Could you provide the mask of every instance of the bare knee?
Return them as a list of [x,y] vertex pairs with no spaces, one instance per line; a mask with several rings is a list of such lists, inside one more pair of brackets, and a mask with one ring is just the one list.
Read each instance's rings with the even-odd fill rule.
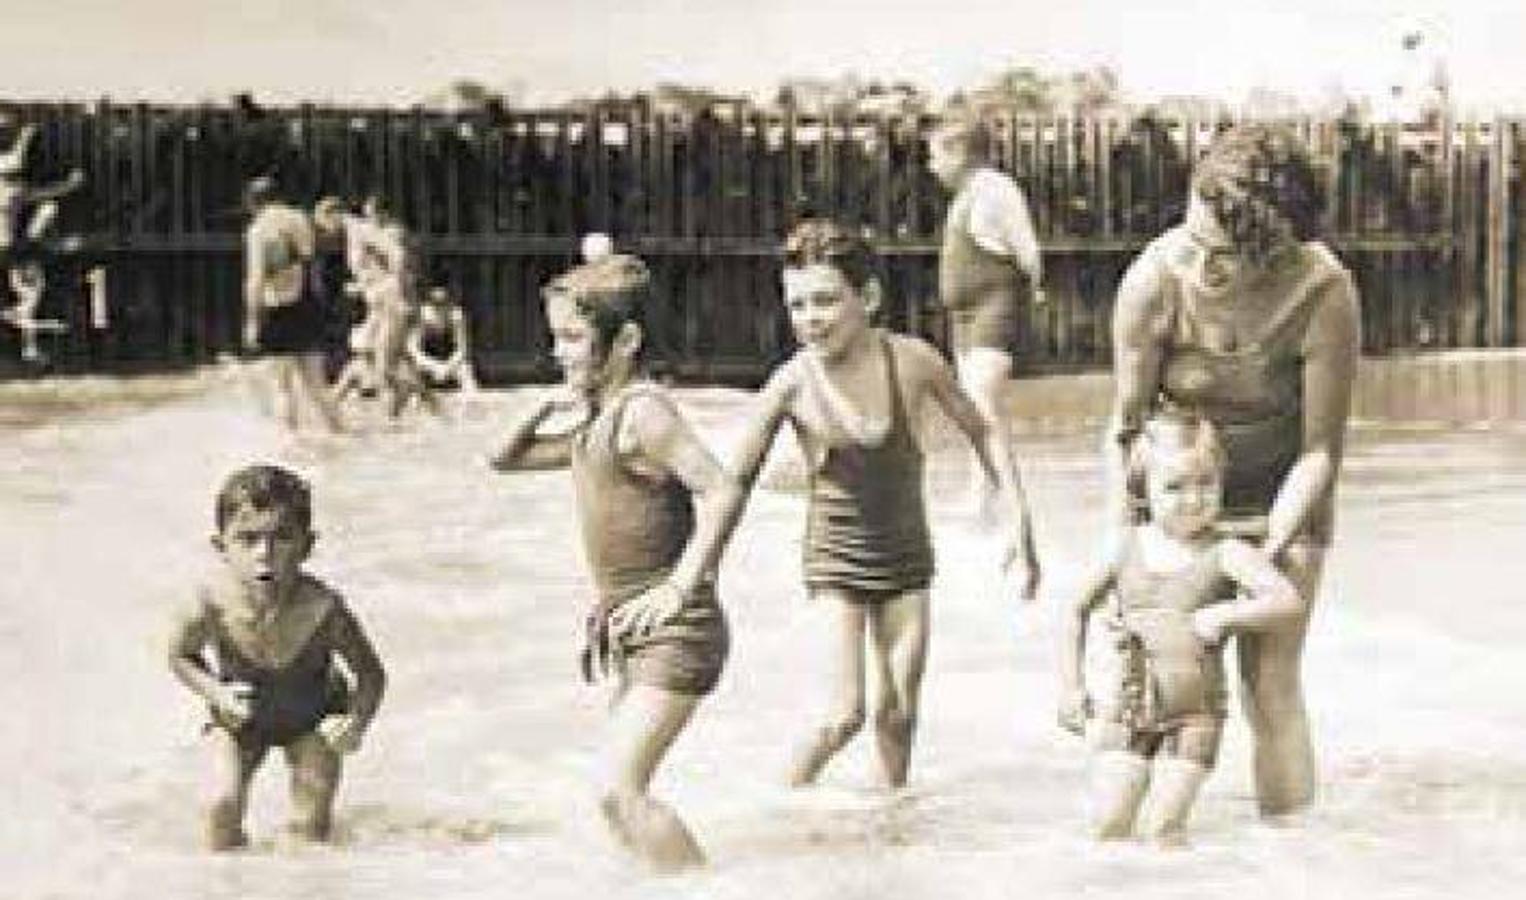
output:
[[917,722],[916,711],[893,702],[887,702],[880,705],[875,711],[875,725],[878,732],[886,736],[902,740],[910,736],[915,730]]
[[829,746],[838,747],[847,743],[862,730],[866,719],[865,710],[860,704],[846,709],[835,711],[817,729],[820,742]]

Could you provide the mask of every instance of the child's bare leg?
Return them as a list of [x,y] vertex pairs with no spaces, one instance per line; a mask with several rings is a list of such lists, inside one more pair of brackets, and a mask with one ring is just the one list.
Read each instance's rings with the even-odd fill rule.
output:
[[918,715],[921,683],[925,667],[929,633],[928,591],[918,590],[900,594],[871,610],[870,633],[880,669],[880,693],[875,708],[875,726],[879,751],[888,782],[893,787],[902,787],[906,784]]
[[341,403],[347,399],[351,393],[360,390],[366,381],[368,365],[361,357],[351,356],[346,362],[331,390],[331,401],[336,405]]
[[323,841],[329,838],[332,825],[332,809],[342,770],[341,757],[316,732],[299,737],[286,747],[285,753],[290,771],[290,790],[294,813],[293,831],[306,840]]
[[243,825],[250,784],[268,749],[261,743],[242,744],[221,728],[210,729],[208,738],[214,745],[214,757],[216,794],[207,812],[207,836],[209,848],[216,851],[235,849],[247,846],[248,840]]
[[331,433],[340,433],[343,429],[335,405],[327,391],[323,370],[323,356],[318,353],[306,353],[293,360],[293,376],[295,385],[303,396],[304,404],[315,410],[324,428]]
[[375,386],[386,410],[393,416],[398,415],[407,399],[404,380],[405,374],[400,370],[404,362],[404,342],[406,337],[401,312],[389,309],[379,310],[379,317],[375,334],[374,367]]
[[471,364],[465,361],[456,372],[459,388],[464,397],[469,398],[477,393],[480,389]]
[[267,364],[269,375],[268,380],[271,386],[272,401],[275,418],[289,430],[296,430],[298,423],[297,399],[295,395],[293,360],[286,356],[281,355],[271,357]]
[[827,762],[861,730],[865,720],[864,673],[864,652],[865,608],[843,592],[835,590],[816,590],[811,602],[822,607],[832,620],[828,636],[828,669],[832,695],[822,721],[816,726],[798,752],[790,774],[790,786],[800,787],[813,784]]
[[1139,815],[1138,831],[1141,837],[1169,844],[1181,843],[1184,839],[1185,827],[1200,788],[1209,775],[1209,769],[1197,760],[1164,754],[1157,759],[1150,781],[1149,802],[1145,804]]
[[1087,739],[1093,753],[1088,766],[1088,812],[1089,828],[1093,836],[1100,840],[1124,839],[1132,835],[1140,806],[1150,785],[1150,762],[1144,756],[1129,749],[1129,732],[1119,723],[1098,718],[1089,723]]
[[620,845],[660,870],[669,871],[704,864],[704,855],[687,827],[671,808],[647,793],[653,774],[672,744],[689,721],[700,698],[635,683],[629,687],[613,709],[604,780],[599,799],[600,810]]

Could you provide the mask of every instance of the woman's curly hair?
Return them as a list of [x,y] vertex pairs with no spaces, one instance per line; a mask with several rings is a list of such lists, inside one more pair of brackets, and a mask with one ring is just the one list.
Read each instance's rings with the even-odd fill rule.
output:
[[1194,172],[1191,188],[1205,203],[1236,248],[1254,260],[1264,260],[1289,239],[1302,241],[1315,238],[1320,230],[1320,219],[1325,206],[1325,190],[1303,140],[1290,127],[1264,123],[1243,123],[1216,137]]

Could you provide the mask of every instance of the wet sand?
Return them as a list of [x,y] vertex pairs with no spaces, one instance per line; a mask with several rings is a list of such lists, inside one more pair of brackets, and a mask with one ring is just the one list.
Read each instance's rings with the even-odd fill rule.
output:
[[[1509,896],[1526,878],[1526,700],[1520,691],[1526,573],[1526,436],[1518,432],[1360,426],[1353,436],[1335,546],[1307,652],[1307,680],[1321,758],[1321,804],[1299,823],[1273,828],[1254,816],[1245,727],[1234,719],[1184,851],[1093,845],[1080,835],[1081,745],[1053,727],[1053,603],[1090,551],[1101,494],[1091,432],[1026,434],[1021,445],[1050,580],[1047,599],[1027,608],[1002,595],[989,546],[962,511],[961,456],[935,437],[931,481],[940,570],[921,733],[909,791],[883,792],[869,740],[857,740],[811,792],[781,788],[786,761],[824,687],[812,648],[821,631],[798,583],[802,501],[789,460],[774,466],[725,560],[722,589],[736,636],[731,666],[658,780],[713,857],[706,872],[653,880],[616,857],[585,813],[604,701],[576,680],[573,653],[586,587],[565,472],[493,477],[480,464],[524,392],[495,392],[460,421],[415,420],[332,444],[293,443],[258,416],[232,373],[209,373],[136,386],[110,382],[71,388],[79,402],[60,405],[29,386],[0,385],[0,539],[9,550],[0,587],[0,699],[13,722],[0,749],[7,819],[0,826],[0,894],[9,897],[369,898],[647,896],[837,898],[1096,896]],[[165,668],[161,634],[197,569],[210,564],[211,495],[226,471],[253,458],[284,461],[314,480],[320,540],[311,568],[348,594],[388,662],[393,688],[365,748],[351,760],[339,805],[339,846],[302,849],[279,835],[286,811],[284,763],[273,757],[256,784],[250,853],[217,857],[200,850],[200,808],[209,783],[201,711]],[[691,389],[681,398],[717,446],[733,440],[743,394]]]

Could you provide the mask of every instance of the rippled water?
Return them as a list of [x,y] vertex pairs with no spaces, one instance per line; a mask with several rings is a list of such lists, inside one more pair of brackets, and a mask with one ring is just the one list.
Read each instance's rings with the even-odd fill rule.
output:
[[[997,595],[989,552],[960,511],[959,455],[939,447],[933,478],[941,568],[922,731],[909,792],[882,792],[867,742],[853,745],[817,790],[792,794],[778,787],[790,746],[824,687],[809,648],[820,631],[797,583],[801,504],[786,460],[753,503],[724,569],[723,588],[737,638],[730,670],[674,752],[658,787],[685,815],[713,858],[705,873],[653,880],[616,859],[586,815],[584,787],[598,748],[603,701],[574,681],[573,634],[586,593],[565,473],[490,478],[479,462],[520,396],[494,393],[458,421],[415,421],[327,446],[288,441],[255,415],[234,378],[206,374],[180,380],[72,385],[68,404],[38,390],[0,385],[0,539],[9,551],[0,567],[0,699],[11,721],[0,749],[6,817],[0,827],[0,896],[121,898],[631,896],[898,898],[1073,895],[1202,896],[1210,889],[1246,896],[1491,896],[1512,894],[1526,875],[1526,701],[1520,692],[1526,573],[1526,438],[1515,432],[1359,429],[1341,497],[1339,536],[1308,651],[1307,674],[1321,753],[1322,803],[1303,823],[1279,828],[1257,822],[1250,797],[1246,732],[1236,721],[1195,818],[1193,847],[1178,852],[1094,845],[1079,837],[1080,746],[1052,727],[1052,602],[1023,609]],[[383,652],[393,687],[367,746],[351,761],[340,799],[340,845],[301,849],[281,838],[286,773],[274,758],[256,783],[252,852],[219,858],[200,851],[198,818],[208,776],[198,708],[166,671],[161,644],[168,613],[207,558],[211,492],[227,469],[256,457],[283,460],[314,480],[320,541],[311,567],[346,591]],[[1090,434],[1031,436],[1022,444],[1052,586],[1063,586],[1087,554],[1100,493]],[[732,438],[738,394],[691,390],[682,398],[718,445]]]

